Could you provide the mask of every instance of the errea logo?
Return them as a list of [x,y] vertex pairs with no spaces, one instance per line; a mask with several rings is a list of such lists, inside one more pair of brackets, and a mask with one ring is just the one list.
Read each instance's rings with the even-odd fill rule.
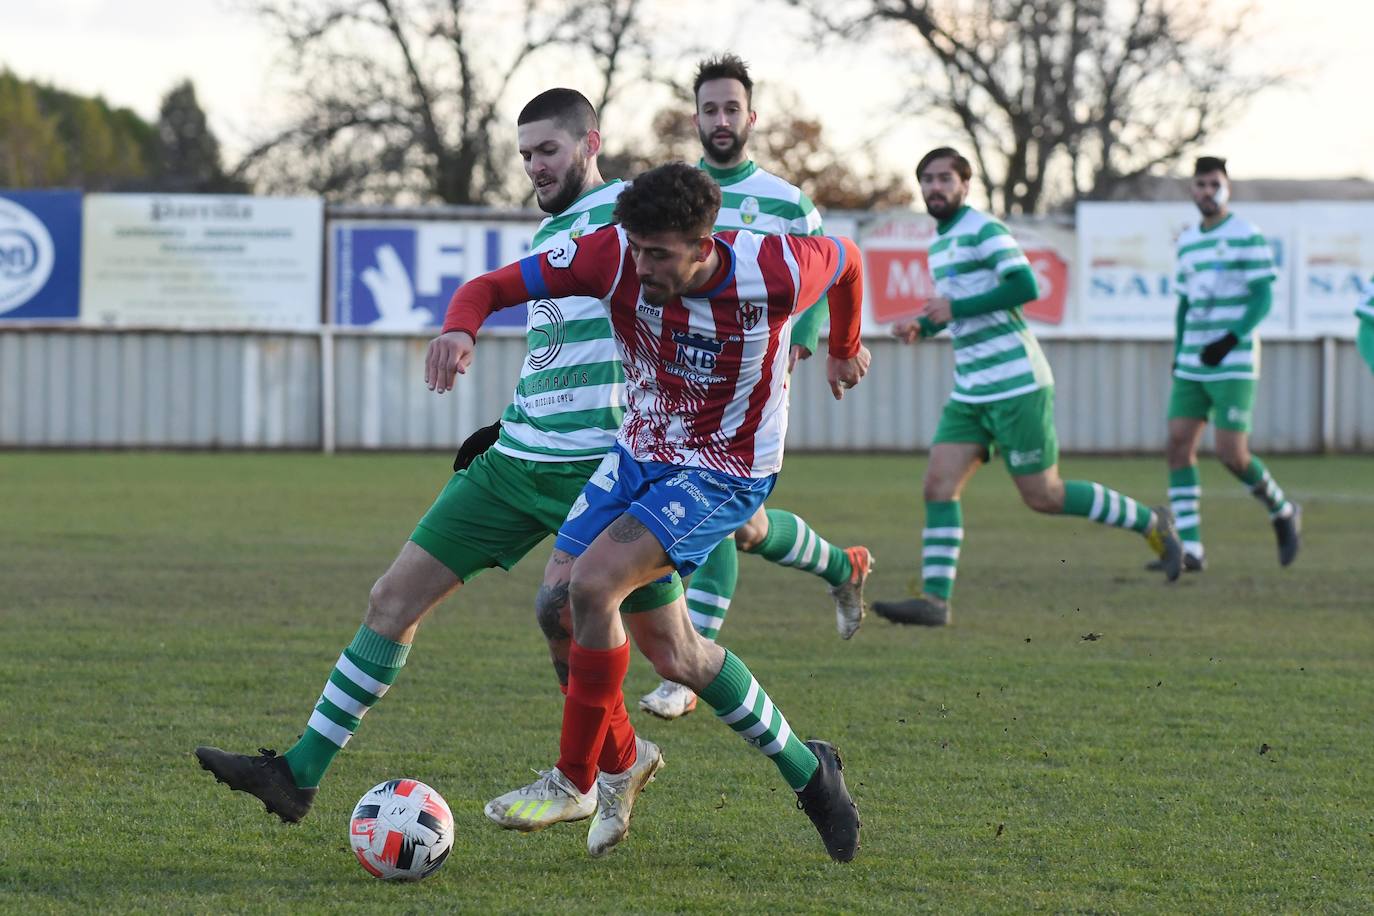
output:
[[1009,462],[1012,467],[1022,467],[1032,465],[1042,461],[1043,452],[1042,448],[1025,451],[1011,450],[1008,454],[1008,458]]
[[673,500],[660,510],[675,525],[679,524],[686,514],[686,510],[680,502]]

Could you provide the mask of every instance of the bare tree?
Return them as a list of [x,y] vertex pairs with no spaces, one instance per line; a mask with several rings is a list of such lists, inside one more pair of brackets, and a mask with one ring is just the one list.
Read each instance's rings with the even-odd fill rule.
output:
[[915,72],[909,102],[949,120],[964,136],[993,205],[1005,213],[1028,213],[1044,208],[1054,198],[1109,197],[1122,186],[1174,162],[1205,141],[1236,116],[1250,98],[1282,77],[1275,72],[1252,77],[1237,72],[1236,53],[1246,42],[1245,15],[1217,16],[1215,0],[852,0],[788,0],[809,10],[824,32],[867,41],[879,35],[927,49],[925,69]]
[[[384,201],[402,199],[467,204],[508,200],[511,142],[504,118],[511,83],[535,55],[554,47],[590,55],[602,81],[601,104],[611,101],[645,47],[638,17],[641,0],[526,0],[522,3],[482,4],[464,0],[322,0],[310,4],[287,0],[256,0],[251,8],[286,40],[290,64],[297,77],[295,113],[286,127],[251,150],[234,170],[265,190],[309,190],[331,197]],[[515,12],[521,32],[514,42],[499,40]]]

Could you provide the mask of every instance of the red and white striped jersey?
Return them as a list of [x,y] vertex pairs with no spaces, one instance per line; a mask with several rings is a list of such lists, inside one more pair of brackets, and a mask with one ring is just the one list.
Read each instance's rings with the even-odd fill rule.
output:
[[658,306],[645,303],[624,232],[619,226],[610,226],[472,281],[455,292],[443,329],[474,332],[492,311],[533,299],[597,295],[608,309],[626,379],[626,413],[617,439],[638,460],[708,468],[741,477],[766,477],[780,471],[787,420],[786,375],[791,316],[829,293],[831,310],[830,355],[849,359],[858,353],[862,294],[862,259],[852,240],[829,237],[778,236],[731,230],[714,235],[722,267],[702,288]]

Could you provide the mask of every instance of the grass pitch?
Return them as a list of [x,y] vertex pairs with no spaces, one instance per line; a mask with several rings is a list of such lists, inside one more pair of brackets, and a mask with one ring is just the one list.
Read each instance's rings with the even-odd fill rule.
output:
[[[667,766],[640,802],[630,839],[605,861],[586,857],[584,824],[518,836],[486,823],[481,804],[555,760],[561,704],[531,609],[545,550],[513,571],[482,574],[424,624],[407,669],[336,762],[307,821],[286,827],[197,768],[190,751],[199,742],[241,750],[289,747],[364,608],[367,592],[447,477],[445,456],[0,454],[0,605],[0,911],[13,912],[853,911],[1367,912],[1374,898],[1374,600],[1370,600],[1374,462],[1359,458],[1273,459],[1275,477],[1306,507],[1305,549],[1293,569],[1279,570],[1265,513],[1215,462],[1204,466],[1203,523],[1210,569],[1170,587],[1140,568],[1148,553],[1138,538],[1081,520],[1039,518],[1020,506],[1000,466],[980,472],[965,497],[966,537],[952,627],[942,631],[896,628],[872,616],[851,643],[840,642],[821,581],[742,556],[741,585],[721,639],[747,661],[802,736],[824,736],[840,746],[865,823],[861,855],[850,867],[833,864],[772,765],[702,711],[672,724],[632,712],[637,727],[663,747]],[[902,596],[918,575],[920,458],[791,457],[771,505],[796,510],[837,543],[866,542],[879,558],[868,598]],[[357,797],[384,777],[423,778],[447,796],[458,825],[454,852],[439,873],[418,885],[386,886],[363,873],[348,851],[346,819]],[[1165,476],[1162,461],[1070,458],[1062,470],[1158,502]],[[625,688],[631,703],[658,680],[637,656]]]

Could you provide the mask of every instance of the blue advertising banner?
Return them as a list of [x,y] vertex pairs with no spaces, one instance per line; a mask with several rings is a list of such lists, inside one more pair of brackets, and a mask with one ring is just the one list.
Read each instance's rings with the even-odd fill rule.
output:
[[73,320],[78,318],[81,264],[82,193],[75,190],[0,190],[0,320]]
[[[520,222],[335,220],[329,225],[328,314],[333,324],[387,331],[438,330],[453,292],[465,281],[524,257],[537,224]],[[485,327],[523,334],[527,313],[523,306],[496,312]]]

